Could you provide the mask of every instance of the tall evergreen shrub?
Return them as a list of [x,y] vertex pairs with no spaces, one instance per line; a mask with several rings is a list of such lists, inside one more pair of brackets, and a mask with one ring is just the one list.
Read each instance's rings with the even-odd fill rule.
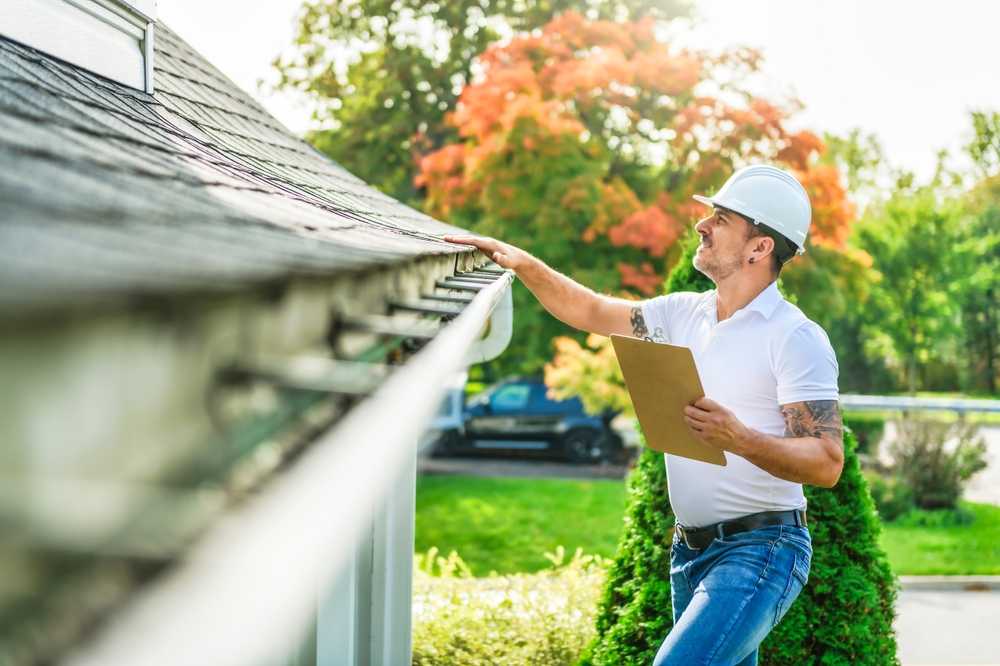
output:
[[[788,613],[761,646],[761,665],[772,666],[898,664],[893,624],[896,584],[885,555],[878,545],[880,524],[857,458],[855,437],[847,428],[844,439],[845,465],[839,482],[833,489],[805,486],[814,552],[809,582]],[[645,448],[628,480],[628,497],[623,531],[595,619],[597,635],[580,662],[582,666],[649,665],[672,624],[669,566],[672,529],[675,520],[668,498],[663,454]],[[689,239],[684,254],[666,282],[666,291],[703,291],[712,287],[711,282],[691,266],[695,239]]]

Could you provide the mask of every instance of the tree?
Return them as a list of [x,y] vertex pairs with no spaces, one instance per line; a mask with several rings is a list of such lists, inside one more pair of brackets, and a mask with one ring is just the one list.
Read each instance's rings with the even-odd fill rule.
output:
[[354,174],[396,198],[416,204],[420,198],[412,183],[416,167],[415,156],[438,147],[454,136],[454,130],[443,121],[446,112],[454,108],[460,90],[470,80],[474,57],[507,33],[533,30],[570,7],[583,7],[588,16],[627,19],[640,10],[662,20],[688,13],[687,0],[661,0],[651,3],[634,0],[572,2],[568,0],[454,0],[435,2],[412,0],[307,0],[298,14],[298,33],[290,49],[273,61],[280,78],[275,87],[304,93],[315,102],[314,119],[320,128],[309,133],[308,140]]
[[[526,249],[596,290],[636,297],[653,295],[677,256],[676,241],[703,210],[690,194],[715,190],[734,168],[752,161],[777,161],[796,171],[811,194],[817,212],[812,242],[843,250],[854,213],[834,167],[817,161],[824,145],[813,133],[789,131],[785,123],[790,110],[749,94],[741,84],[759,67],[760,55],[748,49],[713,55],[679,48],[662,41],[656,22],[647,17],[635,21],[593,20],[572,11],[553,17],[542,29],[490,47],[479,59],[481,75],[463,90],[455,111],[447,117],[459,138],[422,158],[416,184],[426,188],[426,208],[433,214],[483,234],[496,236]],[[519,322],[509,353],[499,361],[522,373],[538,370],[551,353],[551,339],[564,330],[529,295],[519,290],[515,295]]]
[[931,361],[946,358],[949,351],[958,345],[960,308],[958,299],[964,267],[960,265],[956,250],[962,243],[961,218],[956,203],[947,200],[939,201],[931,189],[924,188],[911,195],[897,193],[883,205],[869,211],[857,226],[857,242],[872,258],[879,277],[871,287],[871,299],[865,311],[865,330],[869,353],[879,353],[896,357],[898,369],[909,391],[913,392],[922,384],[921,372]]
[[1000,262],[1000,113],[981,111],[972,113],[974,137],[967,147],[967,151],[983,178],[964,198],[966,221],[966,237],[960,249],[961,254],[960,263],[969,269],[962,286],[960,299],[965,347],[968,351],[968,375],[967,388],[995,394],[1000,380]]
[[986,178],[997,174],[1000,169],[1000,112],[981,110],[970,113],[973,126],[973,138],[966,146],[966,151],[971,158],[980,176]]
[[[896,645],[892,627],[896,588],[886,557],[878,545],[880,526],[872,500],[860,471],[853,434],[848,430],[845,435],[845,463],[840,482],[832,489],[805,487],[814,552],[809,582],[786,616],[761,645],[762,663],[772,665],[843,664],[896,664]],[[596,622],[597,636],[580,663],[587,666],[649,664],[672,625],[669,549],[671,530],[675,519],[669,504],[663,455],[646,447],[628,480],[628,498],[622,536],[607,578]],[[667,291],[702,291],[711,286],[707,279],[692,268],[694,242],[688,244],[684,255],[668,279]],[[602,396],[587,391],[581,395],[589,409],[604,402]]]

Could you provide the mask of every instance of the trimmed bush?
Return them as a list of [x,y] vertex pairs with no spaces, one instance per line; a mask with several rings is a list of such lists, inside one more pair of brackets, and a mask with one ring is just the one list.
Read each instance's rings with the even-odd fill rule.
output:
[[[839,483],[832,489],[805,486],[814,551],[809,582],[786,616],[761,645],[761,663],[769,665],[823,665],[898,664],[893,627],[896,584],[885,555],[878,546],[880,523],[858,462],[855,437],[848,429],[845,433],[845,466]],[[580,663],[594,666],[627,665],[648,666],[672,625],[669,570],[671,527],[675,521],[668,499],[663,454],[645,448],[628,480],[628,496],[624,530],[602,594],[595,625],[597,634]],[[691,266],[694,243],[689,240],[684,254],[666,283],[667,291],[703,291],[712,284]]]

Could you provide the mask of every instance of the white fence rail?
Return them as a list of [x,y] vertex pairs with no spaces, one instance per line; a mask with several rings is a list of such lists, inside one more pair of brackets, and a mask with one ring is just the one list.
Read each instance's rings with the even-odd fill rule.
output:
[[856,410],[891,410],[914,411],[948,411],[960,413],[1000,413],[1000,400],[953,398],[942,398],[903,396],[886,396],[851,394],[841,394],[840,399],[841,408]]

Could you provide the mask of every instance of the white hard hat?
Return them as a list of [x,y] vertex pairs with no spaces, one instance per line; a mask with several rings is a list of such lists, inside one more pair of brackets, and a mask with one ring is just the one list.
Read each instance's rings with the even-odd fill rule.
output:
[[702,203],[731,210],[751,219],[754,223],[766,225],[783,236],[796,246],[798,254],[803,254],[811,219],[811,208],[808,196],[804,188],[794,176],[786,171],[770,165],[754,165],[738,169],[712,198],[694,194],[694,199]]

